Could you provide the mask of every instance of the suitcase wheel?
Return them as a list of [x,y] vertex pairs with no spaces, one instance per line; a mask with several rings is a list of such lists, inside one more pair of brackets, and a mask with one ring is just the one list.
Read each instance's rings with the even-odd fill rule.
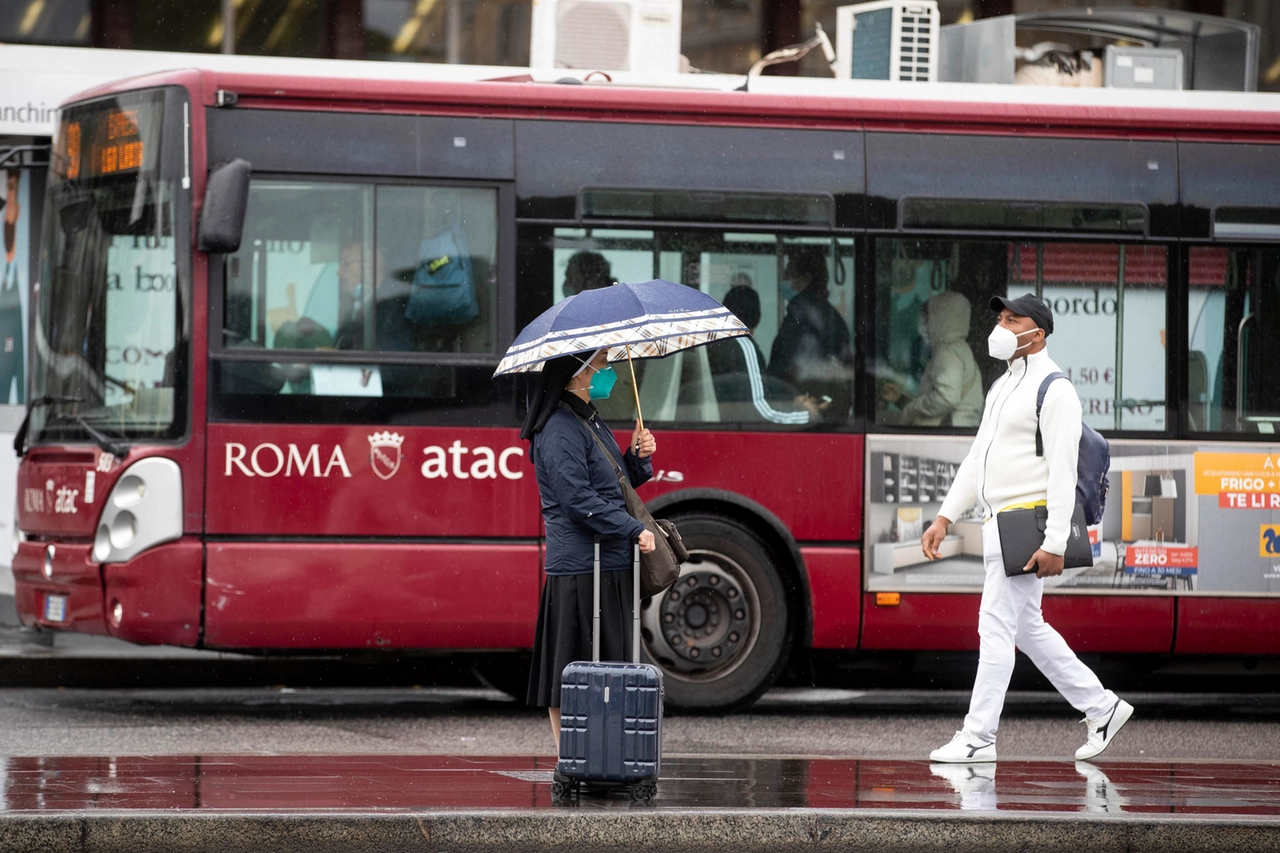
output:
[[562,775],[557,771],[554,774],[551,789],[551,793],[553,801],[561,801],[579,792],[579,783],[578,781]]
[[635,784],[631,788],[631,796],[633,801],[640,802],[647,802],[652,800],[656,796],[657,788],[656,780],[646,780]]

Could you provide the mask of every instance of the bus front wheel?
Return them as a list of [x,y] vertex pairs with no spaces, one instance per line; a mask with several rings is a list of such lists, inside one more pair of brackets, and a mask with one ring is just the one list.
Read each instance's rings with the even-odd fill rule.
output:
[[649,658],[663,669],[666,701],[673,706],[686,709],[727,710],[747,706],[771,686],[785,666],[791,638],[789,604],[783,579],[768,548],[756,535],[739,523],[715,515],[687,515],[673,517],[691,557],[683,566],[680,580],[669,590],[642,603],[642,633]]

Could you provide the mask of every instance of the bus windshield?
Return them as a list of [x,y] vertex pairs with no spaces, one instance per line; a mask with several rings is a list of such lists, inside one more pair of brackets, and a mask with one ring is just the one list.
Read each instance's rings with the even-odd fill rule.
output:
[[162,151],[166,106],[164,90],[126,94],[64,109],[48,183],[40,283],[36,293],[37,318],[34,340],[31,434],[36,441],[87,440],[95,433],[121,439],[165,439],[182,434],[182,406],[177,405],[183,363],[177,245],[175,238],[175,181],[161,165],[175,156]]

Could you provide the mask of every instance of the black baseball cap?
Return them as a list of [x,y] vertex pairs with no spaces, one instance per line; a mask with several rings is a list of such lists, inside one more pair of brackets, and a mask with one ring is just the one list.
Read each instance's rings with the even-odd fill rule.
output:
[[991,309],[998,314],[1004,309],[1008,309],[1015,314],[1028,317],[1034,320],[1039,328],[1045,331],[1046,336],[1052,333],[1054,329],[1053,315],[1051,309],[1043,302],[1030,293],[1014,299],[997,296],[993,297],[990,302]]

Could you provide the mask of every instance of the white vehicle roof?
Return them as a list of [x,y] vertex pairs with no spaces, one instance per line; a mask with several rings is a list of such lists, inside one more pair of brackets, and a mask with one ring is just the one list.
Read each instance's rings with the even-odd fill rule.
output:
[[[430,63],[287,58],[104,49],[0,45],[0,136],[52,136],[58,107],[79,93],[113,81],[172,69],[193,68],[274,76],[409,81],[460,82],[521,78],[537,82],[553,82],[569,77],[612,88],[641,88],[731,91],[740,88],[746,79],[742,74],[664,74],[460,65]],[[920,83],[771,76],[750,78],[749,91],[763,94],[952,103],[1064,106],[1092,106],[1280,113],[1280,94],[1203,91],[1164,91],[955,83]]]

